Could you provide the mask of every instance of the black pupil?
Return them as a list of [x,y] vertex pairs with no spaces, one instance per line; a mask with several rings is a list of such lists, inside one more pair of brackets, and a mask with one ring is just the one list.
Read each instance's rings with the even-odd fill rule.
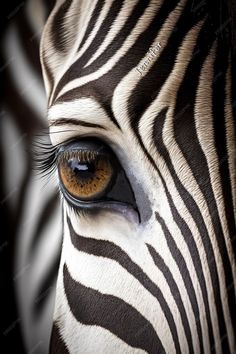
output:
[[95,170],[95,166],[94,162],[81,162],[75,159],[72,159],[68,161],[68,167],[75,173],[78,178],[83,179],[88,179],[94,177]]

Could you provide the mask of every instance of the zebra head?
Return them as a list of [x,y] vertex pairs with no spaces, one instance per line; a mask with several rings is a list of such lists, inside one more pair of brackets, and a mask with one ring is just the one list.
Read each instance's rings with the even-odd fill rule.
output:
[[53,147],[49,162],[55,164],[63,212],[64,237],[57,286],[51,352],[60,353],[211,353],[235,353],[235,322],[233,318],[235,307],[235,153],[235,133],[233,119],[234,86],[232,82],[231,51],[227,36],[220,36],[227,26],[216,28],[207,2],[186,0],[108,1],[68,1],[57,2],[47,22],[41,44],[41,59],[48,100],[48,114],[50,134]]

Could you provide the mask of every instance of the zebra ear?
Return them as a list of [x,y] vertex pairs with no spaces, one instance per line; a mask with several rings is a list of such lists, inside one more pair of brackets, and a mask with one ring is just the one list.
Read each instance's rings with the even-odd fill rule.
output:
[[71,58],[71,53],[77,53],[77,47],[78,33],[80,29],[80,16],[81,12],[80,9],[84,1],[58,0],[46,23],[41,40],[40,49],[40,56],[43,75],[47,96],[49,100],[57,83],[70,65],[70,61],[67,59]]

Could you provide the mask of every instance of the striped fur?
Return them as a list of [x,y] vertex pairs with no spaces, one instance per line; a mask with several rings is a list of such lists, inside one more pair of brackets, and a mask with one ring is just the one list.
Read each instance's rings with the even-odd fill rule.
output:
[[[64,144],[68,139],[88,136],[99,137],[112,147],[126,172],[134,192],[142,222],[137,222],[132,210],[125,214],[112,210],[101,209],[95,216],[89,211],[75,214],[63,199],[64,221],[63,245],[57,287],[51,348],[52,353],[191,353],[235,353],[235,283],[236,277],[235,256],[235,127],[233,111],[234,89],[232,75],[232,59],[229,43],[215,27],[205,2],[152,0],[146,1],[70,1],[57,2],[47,22],[41,44],[41,59],[48,100],[48,115],[52,144]],[[148,63],[142,75],[137,70],[147,57],[149,50],[159,44],[160,50]]]

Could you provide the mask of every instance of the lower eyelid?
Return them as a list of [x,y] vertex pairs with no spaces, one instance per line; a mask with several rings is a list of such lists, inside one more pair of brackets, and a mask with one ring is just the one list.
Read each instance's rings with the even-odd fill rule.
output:
[[101,201],[93,203],[91,202],[81,203],[77,202],[76,205],[73,204],[69,202],[65,196],[63,194],[63,196],[69,207],[73,209],[75,213],[79,213],[78,214],[82,213],[89,216],[101,215],[102,212],[106,211],[114,213],[118,215],[121,215],[132,223],[139,224],[140,222],[140,217],[139,212],[132,207],[132,206],[124,204],[119,202],[108,201],[101,202]]

